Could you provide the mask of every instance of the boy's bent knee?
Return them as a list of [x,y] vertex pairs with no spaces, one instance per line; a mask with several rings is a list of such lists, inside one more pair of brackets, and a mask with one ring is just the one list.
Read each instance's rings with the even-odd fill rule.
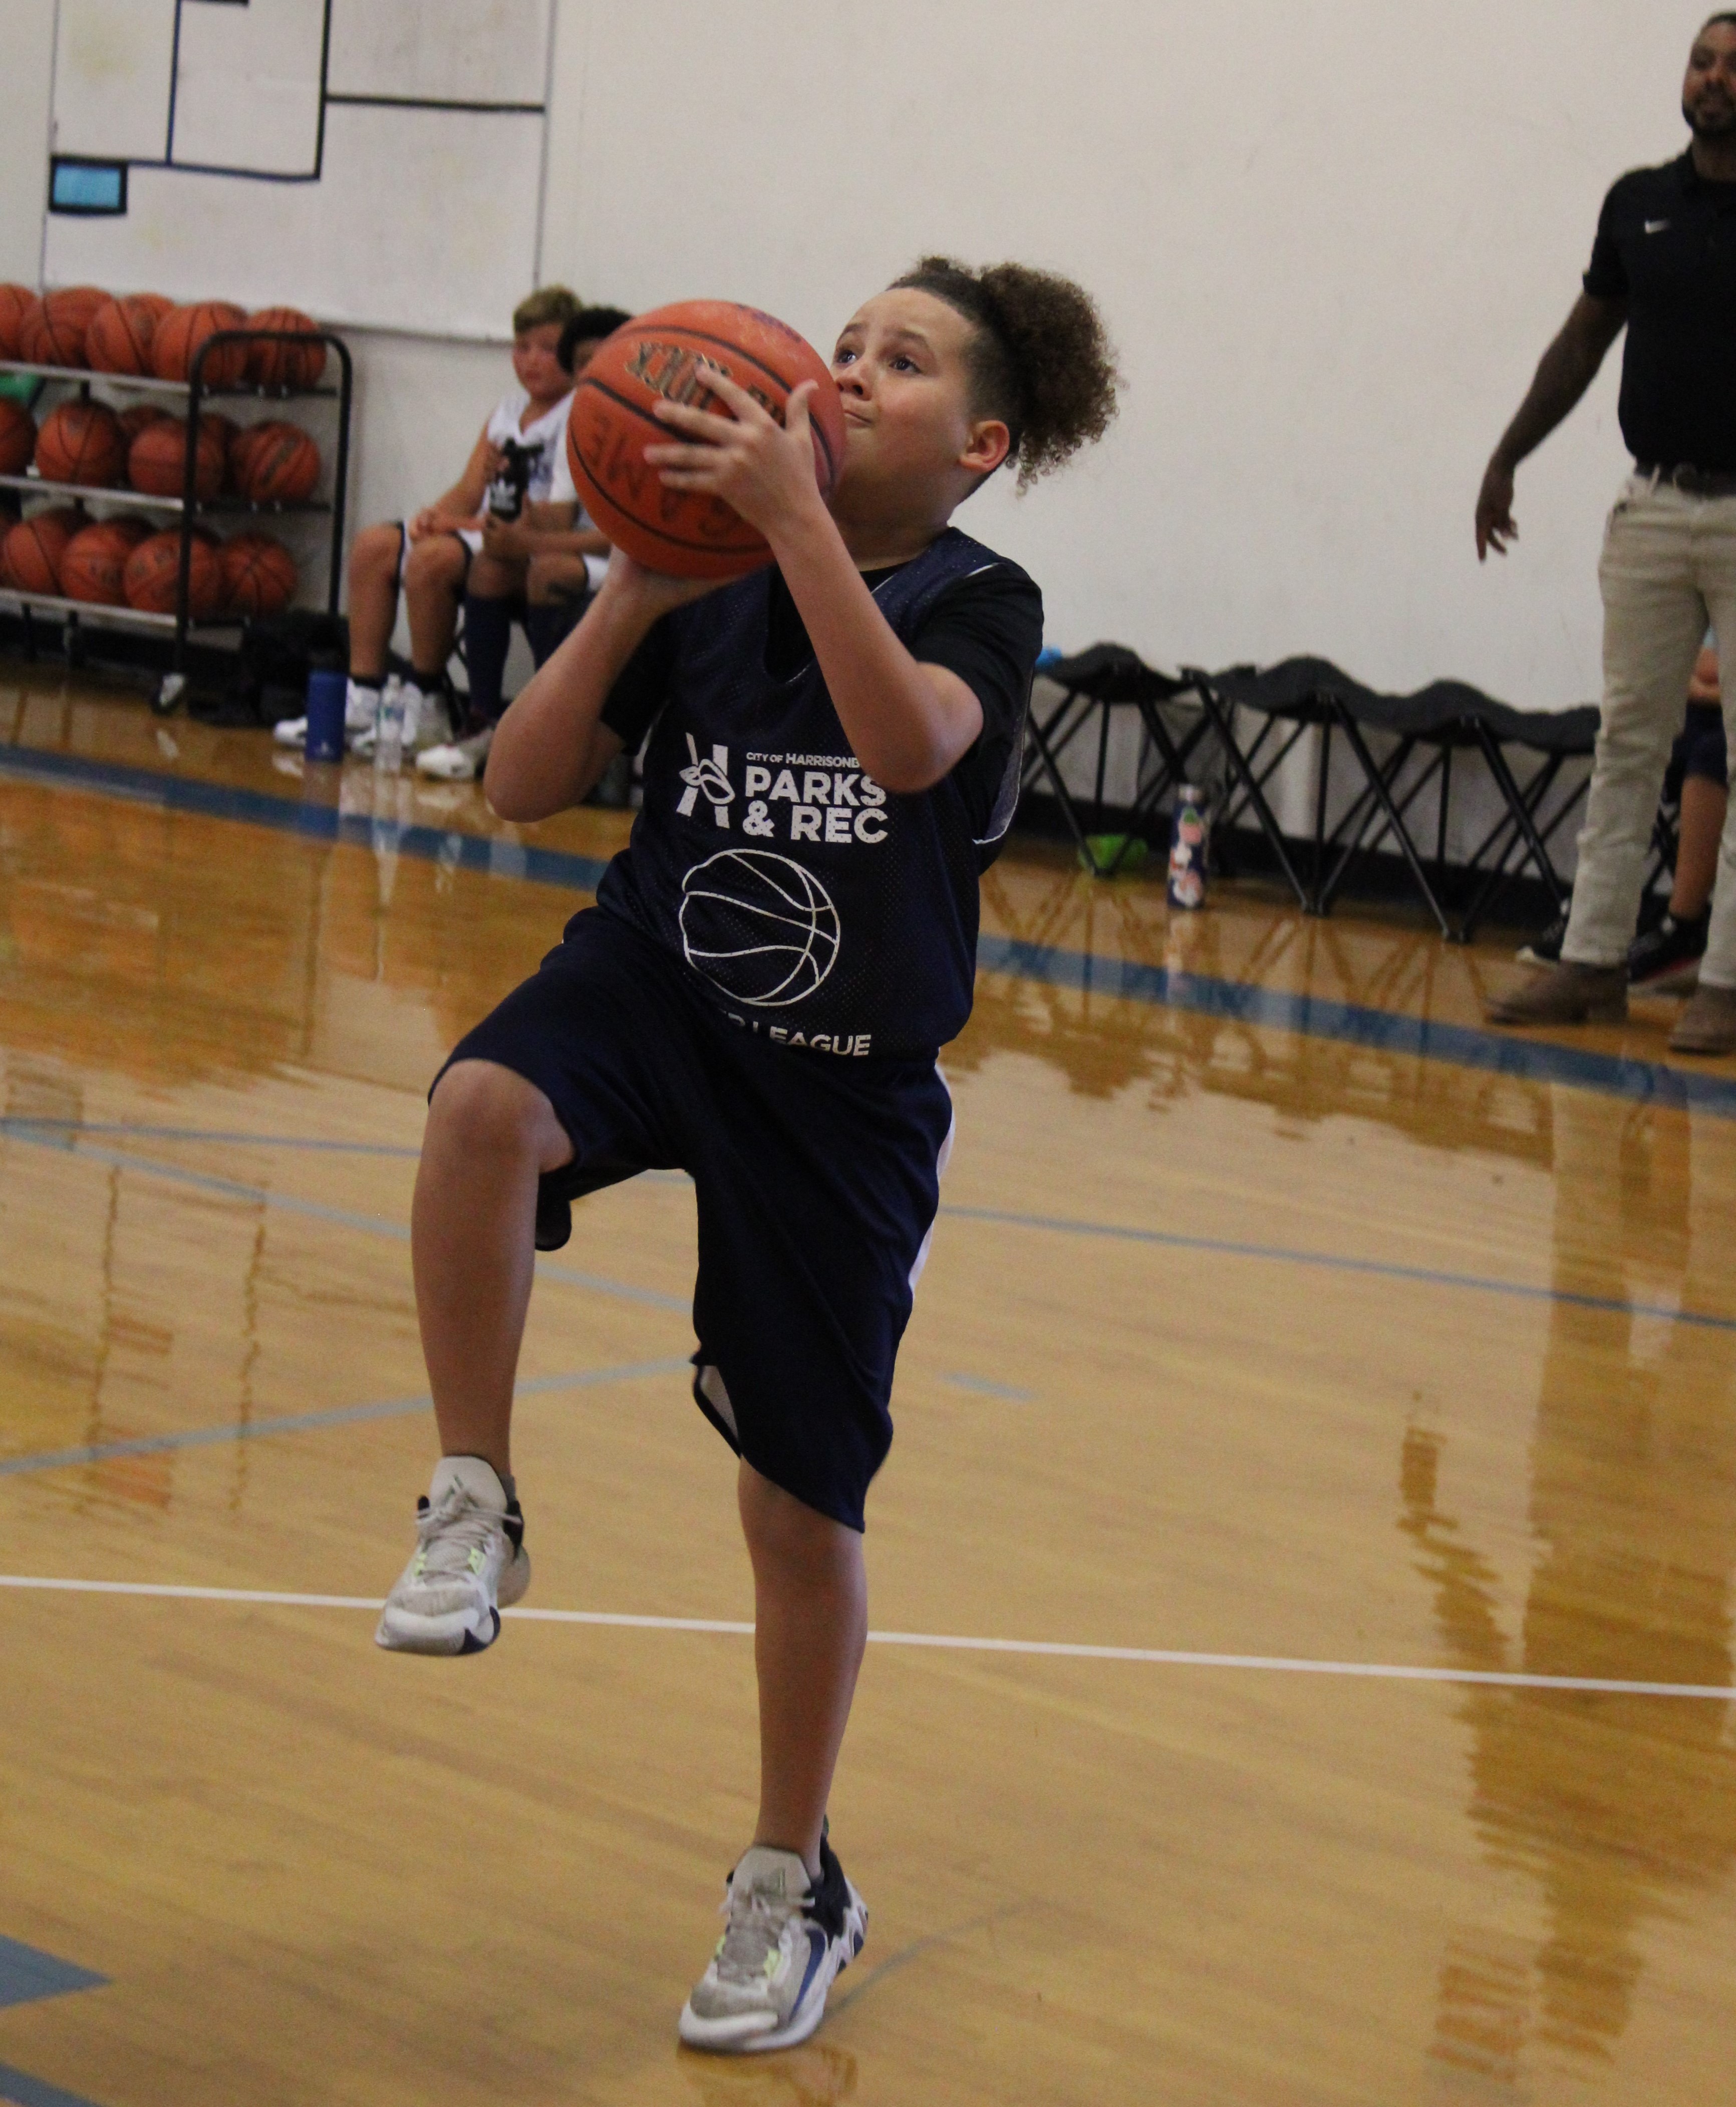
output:
[[540,1175],[558,1169],[572,1160],[573,1148],[545,1093],[514,1071],[488,1060],[471,1059],[455,1062],[441,1076],[430,1098],[428,1134],[430,1143],[452,1142],[465,1149],[483,1151],[494,1159],[530,1157]]
[[376,523],[360,530],[352,546],[350,564],[352,573],[395,571],[402,546],[401,528],[394,523]]
[[456,591],[463,582],[466,573],[465,547],[453,534],[437,533],[423,537],[411,546],[405,563],[404,578],[407,589],[443,588]]
[[829,1566],[841,1558],[848,1564],[860,1556],[861,1535],[848,1525],[811,1506],[762,1474],[744,1459],[739,1467],[738,1498],[743,1527],[751,1553],[778,1561]]

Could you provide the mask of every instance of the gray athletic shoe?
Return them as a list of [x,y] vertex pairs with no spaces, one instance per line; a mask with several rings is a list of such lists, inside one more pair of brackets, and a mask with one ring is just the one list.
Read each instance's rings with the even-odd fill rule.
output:
[[445,1656],[480,1651],[492,1643],[500,1629],[500,1609],[521,1599],[528,1585],[531,1566],[523,1543],[524,1521],[517,1501],[509,1499],[494,1469],[479,1457],[444,1458],[435,1469],[429,1494],[418,1500],[417,1549],[386,1601],[376,1635],[378,1645],[389,1649]]
[[807,2038],[821,2024],[830,1983],[861,1949],[866,1933],[868,1911],[823,1837],[819,1882],[812,1885],[799,1854],[756,1844],[746,1853],[729,1878],[723,1910],[726,1927],[713,1959],[680,2015],[679,2038],[690,2047],[726,2054],[761,2052],[788,2047]]
[[1680,1053],[1716,1056],[1736,1052],[1736,991],[1702,983],[1688,1001],[1668,1042],[1671,1050]]

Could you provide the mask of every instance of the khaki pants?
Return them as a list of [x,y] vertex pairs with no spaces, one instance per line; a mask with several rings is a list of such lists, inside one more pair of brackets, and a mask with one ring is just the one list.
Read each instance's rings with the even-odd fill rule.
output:
[[[1652,828],[1671,746],[1684,723],[1687,685],[1708,622],[1731,647],[1723,709],[1731,752],[1736,757],[1736,497],[1701,498],[1635,474],[1626,484],[1608,523],[1599,573],[1605,613],[1602,714],[1563,958],[1574,963],[1608,967],[1624,963],[1634,935]],[[1707,949],[1699,973],[1702,984],[1736,990],[1736,800],[1733,798],[1722,840]]]

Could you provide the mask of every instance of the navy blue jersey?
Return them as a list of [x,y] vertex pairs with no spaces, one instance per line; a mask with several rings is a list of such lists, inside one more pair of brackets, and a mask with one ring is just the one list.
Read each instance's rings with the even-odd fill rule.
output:
[[[951,528],[919,556],[868,582],[889,626],[920,657],[924,626],[940,600],[959,603],[974,580],[996,586],[982,606],[1001,607],[1002,678],[970,681],[984,706],[984,733],[947,777],[923,793],[893,795],[868,777],[852,752],[806,639],[793,669],[772,647],[776,595],[788,593],[774,571],[760,571],[663,618],[647,643],[661,694],[644,761],[644,802],[628,845],[608,867],[597,901],[685,961],[702,988],[735,1023],[776,1043],[856,1058],[929,1054],[960,1031],[971,1009],[978,917],[978,878],[1005,837],[1017,797],[1023,717],[1041,627],[1040,595],[1019,568]],[[613,695],[605,719],[628,737],[632,729]],[[973,663],[987,641],[978,627]]]

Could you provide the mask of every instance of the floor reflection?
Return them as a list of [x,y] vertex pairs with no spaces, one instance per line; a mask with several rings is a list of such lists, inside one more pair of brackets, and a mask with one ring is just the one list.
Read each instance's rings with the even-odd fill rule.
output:
[[[1028,1055],[1063,1071],[1076,1094],[1104,1099],[1137,1087],[1159,1114],[1195,1089],[1270,1107],[1293,1130],[1347,1116],[1374,1121],[1441,1148],[1478,1151],[1546,1166],[1552,1155],[1549,1089],[1520,1077],[1400,1054],[1008,974],[980,974],[972,1022],[945,1056],[949,1074],[969,1074],[999,1055]],[[984,885],[985,923],[1014,939],[1374,1008],[1429,1016],[1440,1006],[1441,978],[1463,967],[1433,937],[1398,926],[1306,919],[1285,905],[1239,897],[1220,911],[1167,915],[1160,887],[1094,883],[1064,869],[1010,860],[991,869]]]
[[[1536,1556],[1518,1634],[1502,1629],[1495,1568],[1438,1498],[1446,1448],[1440,1435],[1413,1426],[1403,1444],[1401,1527],[1414,1538],[1448,1657],[1468,1668],[1724,1687],[1732,1681],[1730,1582],[1736,1564],[1736,1332],[1560,1301],[1551,1305],[1532,1451],[1528,1518]],[[1736,1855],[1736,1762],[1726,1706],[1707,1701],[1473,1689],[1464,1701],[1471,1735],[1472,1816],[1491,1861],[1533,1881],[1545,1929],[1531,1951],[1479,1926],[1455,1935],[1441,1968],[1434,2058],[1495,2083],[1514,2082],[1523,2037],[1602,2063],[1626,2028],[1641,1972],[1644,1927],[1725,1880]],[[1728,1148],[1717,1121],[1615,1111],[1581,1093],[1554,1092],[1555,1287],[1563,1293],[1717,1312],[1729,1304]]]
[[831,2044],[812,2042],[770,2057],[721,2058],[678,2051],[678,2068],[699,2107],[828,2107],[853,2098],[857,2091],[857,2069],[855,2057]]

